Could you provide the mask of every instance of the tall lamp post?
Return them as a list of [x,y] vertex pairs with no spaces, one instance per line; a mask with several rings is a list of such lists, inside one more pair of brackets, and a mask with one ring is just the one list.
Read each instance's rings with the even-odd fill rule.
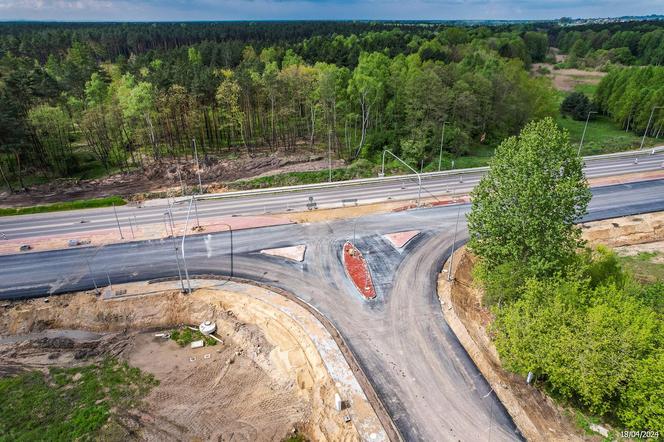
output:
[[[651,111],[646,128],[643,135],[640,147],[640,151],[643,148],[645,141],[654,113],[655,110],[658,109],[664,108],[664,106],[654,106]],[[654,150],[653,148],[653,152],[654,154]]]
[[598,112],[594,111],[589,111],[587,116],[585,124],[583,134],[582,132],[582,137],[580,142],[578,151],[577,155],[580,156],[581,151],[585,136],[589,120],[591,114],[595,114]]
[[442,157],[443,148],[444,138],[445,125],[447,124],[447,121],[444,121],[443,124],[441,138],[440,150],[439,155],[438,171],[440,172],[441,171]]
[[197,153],[197,147],[195,138],[191,140],[193,142],[195,158],[197,167],[197,171],[199,187],[199,194],[203,193],[201,177],[199,161]]
[[169,207],[167,212],[164,213],[164,216],[170,219],[171,229],[171,239],[174,249],[176,262],[178,273],[179,278],[181,285],[182,293],[186,293],[186,292],[180,266],[178,254],[178,249],[177,244],[174,233],[174,226],[171,208]]
[[387,149],[383,151],[382,162],[381,172],[380,176],[382,177],[384,176],[385,154],[388,153],[400,162],[417,175],[418,181],[418,188],[417,205],[419,206],[420,202],[421,192],[421,177],[419,173],[407,163]]
[[188,210],[185,226],[182,239],[181,250],[184,268],[185,272],[185,276],[187,280],[188,294],[192,293],[191,285],[189,277],[185,254],[185,244],[191,211],[192,206],[194,202],[194,198],[192,196]]

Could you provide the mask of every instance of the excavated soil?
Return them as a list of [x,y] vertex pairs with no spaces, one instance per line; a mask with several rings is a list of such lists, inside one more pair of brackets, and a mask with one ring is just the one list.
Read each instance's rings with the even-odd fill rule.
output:
[[623,217],[600,221],[585,223],[581,225],[583,232],[583,238],[591,245],[603,244],[612,247],[617,247],[629,245],[641,244],[664,240],[664,212],[657,212],[633,216]]
[[[287,320],[279,320],[265,307],[253,307],[243,296],[203,289],[186,296],[177,292],[104,301],[91,292],[39,299],[3,303],[0,307],[0,377],[25,370],[57,366],[90,365],[109,355],[128,361],[131,365],[153,374],[161,382],[147,395],[141,408],[120,411],[121,439],[161,441],[195,440],[254,441],[278,441],[297,431],[315,440],[360,440],[352,424],[344,423],[342,415],[332,409],[335,385],[321,362],[312,362],[310,350],[302,341]],[[179,324],[198,324],[204,320],[214,320],[223,343],[196,349],[179,347],[174,341],[155,336],[155,332],[169,330]]]
[[[45,184],[30,186],[25,190],[10,194],[6,192],[0,193],[0,207],[14,207],[44,204],[81,199],[99,198],[117,195],[133,200],[142,199],[152,194],[177,195],[181,194],[180,175],[188,189],[198,186],[198,180],[196,164],[194,160],[161,160],[156,162],[144,163],[143,169],[124,173],[115,174],[102,179],[86,180],[58,179]],[[200,157],[202,184],[210,191],[218,192],[226,189],[227,183],[240,179],[251,178],[289,172],[314,171],[328,168],[328,160],[322,155],[281,155],[275,153],[265,156],[243,156],[237,159],[221,159],[214,156]],[[345,162],[335,159],[331,167],[342,167]]]

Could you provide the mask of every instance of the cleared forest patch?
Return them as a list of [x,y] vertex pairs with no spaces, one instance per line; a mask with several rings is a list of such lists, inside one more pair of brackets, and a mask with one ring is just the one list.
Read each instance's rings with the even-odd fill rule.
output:
[[[11,193],[5,191],[0,194],[0,207],[12,208],[72,201],[76,204],[81,204],[76,200],[97,199],[118,196],[132,200],[156,197],[178,196],[198,191],[198,169],[194,160],[163,160],[144,165],[144,169],[136,169],[123,173],[116,173],[103,178],[83,180],[69,179],[59,179],[43,184],[28,186],[27,190]],[[200,174],[204,189],[215,192],[228,188],[229,184],[238,180],[251,179],[260,180],[252,187],[260,187],[261,181],[272,182],[280,178],[273,178],[275,174],[291,174],[312,173],[329,168],[328,160],[322,156],[305,154],[289,155],[270,154],[265,156],[243,156],[233,159],[224,159],[213,156],[200,157]],[[344,165],[344,161],[334,160],[331,167],[341,170]]]

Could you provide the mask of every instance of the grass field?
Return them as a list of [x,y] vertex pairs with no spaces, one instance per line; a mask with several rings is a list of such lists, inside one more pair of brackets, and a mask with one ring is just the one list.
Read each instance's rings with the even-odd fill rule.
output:
[[0,208],[0,216],[9,216],[31,214],[53,212],[71,210],[91,208],[108,207],[114,205],[118,206],[125,205],[126,201],[122,198],[117,196],[103,198],[82,200],[45,205],[15,208]]
[[[626,132],[608,117],[601,115],[596,115],[594,119],[589,121],[583,145],[581,154],[585,156],[617,152],[640,148],[641,137],[633,132]],[[557,124],[568,131],[570,136],[570,142],[574,145],[578,146],[581,140],[586,121],[577,121],[568,116],[557,115]],[[575,86],[575,92],[582,92],[593,100],[598,84],[581,83]],[[658,140],[647,137],[644,144],[644,148],[660,144],[664,144],[664,140]],[[568,94],[559,90],[558,96],[560,104]]]
[[598,85],[596,84],[585,83],[583,84],[579,84],[574,87],[575,92],[581,92],[587,95],[592,99],[594,96],[596,92]]
[[623,256],[619,258],[625,268],[629,270],[634,275],[636,279],[644,283],[653,283],[659,281],[664,281],[664,263],[654,261],[660,255],[656,252],[641,252],[636,255],[630,256]]
[[[584,156],[591,155],[609,153],[639,148],[641,142],[641,138],[632,132],[626,132],[618,127],[608,117],[600,116],[589,122],[585,137],[581,154]],[[558,125],[568,131],[570,136],[570,142],[578,147],[584,130],[585,121],[576,121],[569,117],[558,116],[557,121]],[[664,144],[664,140],[656,140],[652,138],[646,138],[645,146],[653,146],[659,144]]]
[[106,359],[101,364],[67,369],[57,368],[50,368],[47,374],[37,371],[26,372],[12,377],[0,378],[0,441],[58,441],[81,440],[110,440],[117,439],[119,435],[113,433],[112,419],[115,413],[137,406],[141,400],[157,382],[153,377],[114,359]]

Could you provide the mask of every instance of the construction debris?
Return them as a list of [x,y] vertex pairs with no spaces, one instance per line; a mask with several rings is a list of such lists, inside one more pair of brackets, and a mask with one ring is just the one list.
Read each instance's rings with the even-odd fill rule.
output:
[[206,336],[210,335],[216,331],[216,324],[213,322],[208,320],[200,324],[198,329],[202,334]]

